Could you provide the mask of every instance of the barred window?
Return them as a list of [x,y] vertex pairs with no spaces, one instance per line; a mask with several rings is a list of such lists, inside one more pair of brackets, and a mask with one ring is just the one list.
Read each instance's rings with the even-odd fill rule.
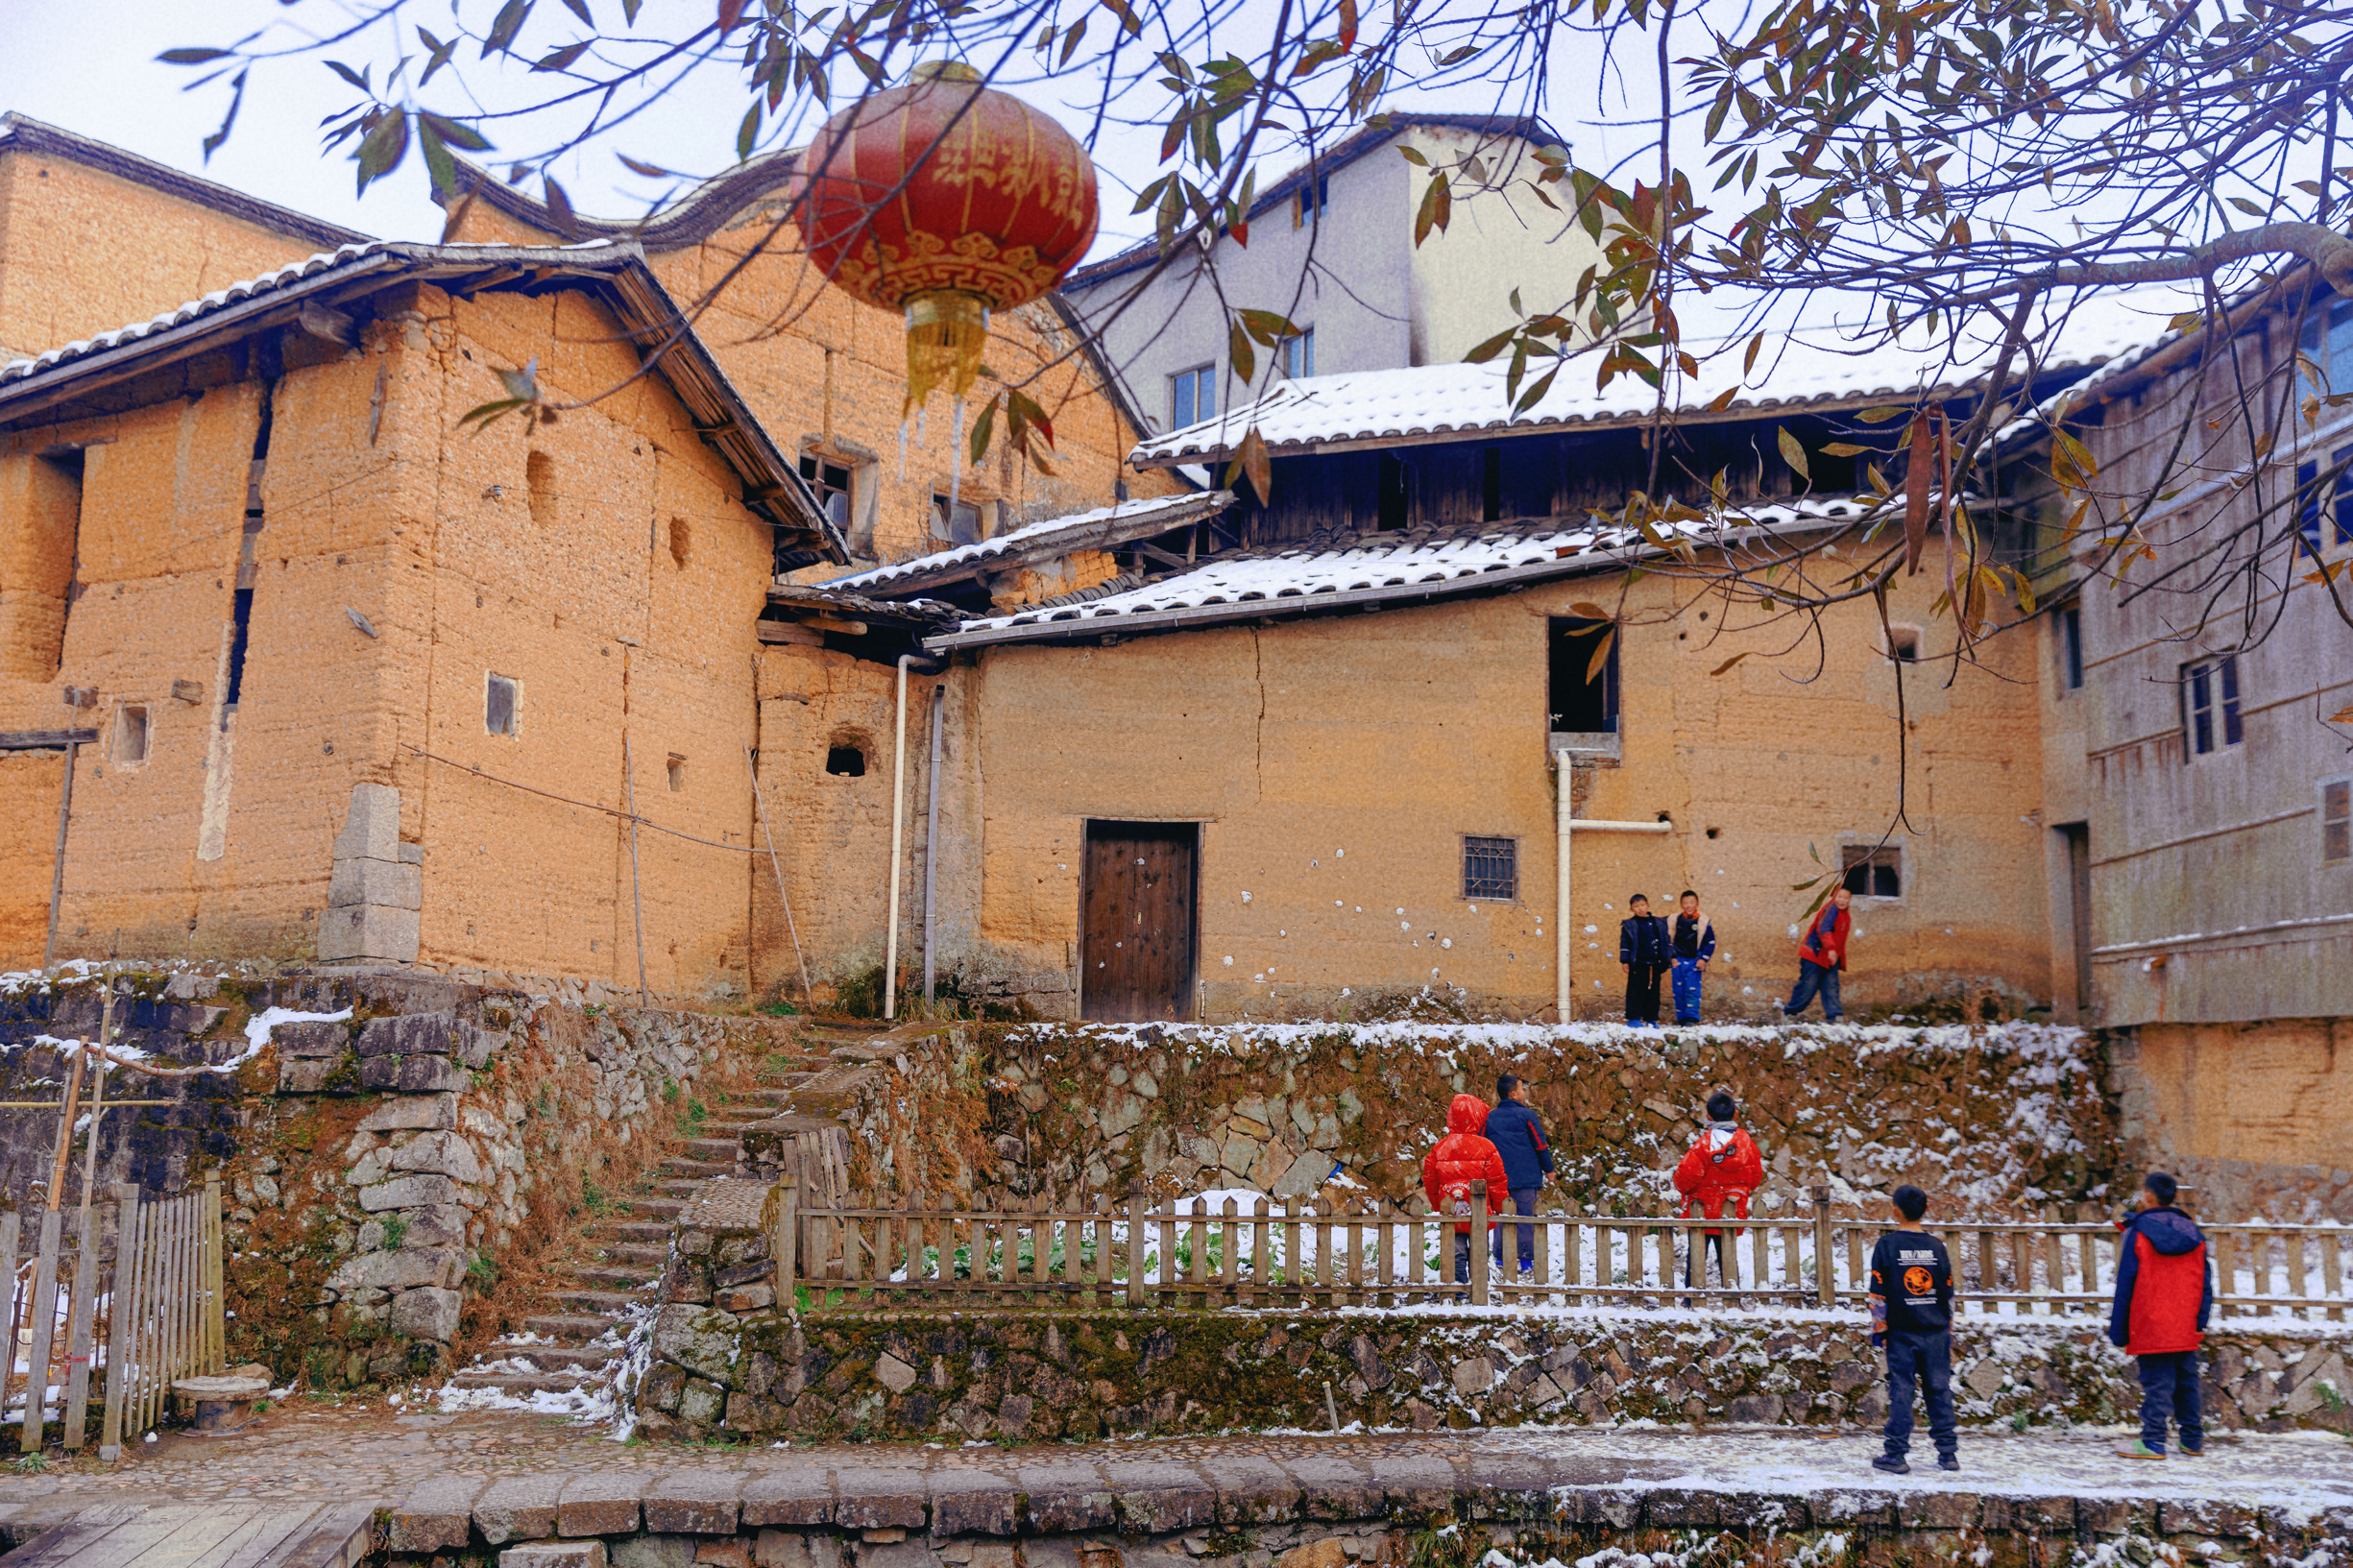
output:
[[1464,897],[1468,900],[1509,901],[1516,899],[1516,839],[1506,837],[1465,836],[1464,841]]
[[2337,779],[2323,782],[2320,786],[2322,843],[2322,860],[2327,863],[2353,859],[2353,780]]
[[1850,845],[1842,847],[1842,885],[1854,895],[1882,898],[1902,897],[1902,848],[1896,845],[1869,846]]

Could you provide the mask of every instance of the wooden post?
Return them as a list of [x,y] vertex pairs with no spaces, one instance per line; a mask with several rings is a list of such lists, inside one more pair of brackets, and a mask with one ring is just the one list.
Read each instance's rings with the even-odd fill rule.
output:
[[791,1310],[796,1304],[797,1245],[799,1227],[798,1205],[798,1174],[788,1164],[780,1173],[775,1186],[774,1228],[771,1234],[771,1249],[774,1270],[774,1285],[779,1310]]
[[1141,1178],[1131,1178],[1128,1194],[1128,1246],[1127,1299],[1129,1306],[1142,1306],[1146,1298],[1145,1261],[1145,1188]]
[[2333,1304],[2342,1298],[2344,1289],[2340,1240],[2335,1231],[2323,1231],[2321,1237],[2322,1294],[2332,1302],[2326,1315],[2329,1321],[2343,1321],[2343,1306]]
[[1489,1284],[1488,1249],[1489,1243],[1489,1198],[1487,1183],[1481,1178],[1470,1184],[1471,1201],[1469,1265],[1471,1305],[1482,1306],[1488,1305]]
[[1268,1242],[1270,1204],[1265,1195],[1254,1199],[1252,1207],[1252,1221],[1249,1227],[1251,1239],[1251,1267],[1249,1283],[1243,1289],[1241,1304],[1249,1307],[1265,1291],[1268,1279],[1267,1269],[1269,1251]]
[[12,1211],[0,1216],[0,1343],[8,1347],[8,1352],[0,1362],[0,1406],[4,1406],[8,1384],[13,1376],[13,1347],[17,1342],[16,1308],[18,1303],[15,1285],[20,1238],[20,1215]]
[[[642,897],[639,873],[639,843],[638,821],[634,799],[634,770],[630,737],[624,734],[624,772],[625,805],[628,812],[630,859],[632,874],[632,891],[641,1007],[649,1006],[644,955]],[[889,981],[886,976],[885,988],[887,993]]]
[[226,1370],[224,1248],[222,1242],[222,1189],[217,1171],[206,1176],[200,1218],[203,1239],[203,1282],[206,1300],[204,1356],[198,1369],[201,1375],[222,1375]]
[[[133,1183],[116,1185],[116,1250],[109,1337],[109,1354],[99,1459],[109,1464],[120,1458],[125,1400],[129,1392],[128,1375],[135,1336],[137,1314],[133,1269],[139,1211],[139,1189]],[[8,1231],[7,1261],[12,1269],[14,1215],[0,1220],[0,1230]]]
[[1238,1212],[1237,1200],[1229,1195],[1223,1203],[1222,1250],[1220,1276],[1223,1288],[1220,1297],[1221,1304],[1231,1306],[1237,1301],[1239,1273],[1239,1237],[1235,1221]]
[[78,742],[70,740],[65,744],[65,757],[56,840],[53,880],[42,965],[45,970],[55,963],[55,946],[58,931],[74,777],[78,759]]
[[71,1451],[83,1447],[88,1402],[99,1215],[86,1201],[80,1209],[76,1261],[70,1301],[66,1345],[67,1381],[62,1409],[64,1449]]
[[62,1217],[53,1205],[42,1214],[34,1291],[28,1307],[28,1326],[31,1334],[27,1400],[20,1452],[30,1456],[44,1447],[43,1411],[54,1336],[54,1321]]
[[1822,1308],[1831,1309],[1836,1305],[1836,1285],[1830,1206],[1831,1190],[1827,1184],[1817,1184],[1808,1189],[1814,1210],[1814,1251],[1817,1272],[1817,1301]]

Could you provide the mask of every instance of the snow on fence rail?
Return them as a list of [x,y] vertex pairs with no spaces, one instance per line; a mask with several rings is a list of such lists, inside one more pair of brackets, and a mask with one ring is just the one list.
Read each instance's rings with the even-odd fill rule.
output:
[[[1475,1306],[1652,1306],[1700,1300],[1762,1309],[1859,1307],[1868,1291],[1868,1254],[1886,1223],[1833,1216],[1827,1187],[1811,1188],[1812,1211],[1740,1220],[1572,1214],[1557,1208],[1528,1216],[1490,1216],[1484,1183],[1476,1184],[1468,1219],[1359,1194],[1308,1202],[1224,1194],[1152,1207],[1138,1183],[1120,1201],[1101,1193],[1064,1202],[1009,1200],[995,1209],[944,1209],[914,1194],[894,1206],[856,1193],[843,1204],[803,1208],[788,1172],[770,1208],[780,1300],[802,1289],[812,1309],[851,1312],[910,1306],[1147,1306],[1199,1309],[1465,1303]],[[1989,1315],[2104,1318],[2114,1287],[2119,1235],[2112,1222],[1974,1222],[1928,1225],[1951,1249],[1962,1312]],[[2353,1300],[2344,1226],[2259,1223],[2205,1225],[2218,1273],[2218,1317],[2284,1315],[2342,1322]],[[1487,1245],[1469,1245],[1466,1279],[1456,1279],[1454,1234],[1465,1223],[1472,1237],[1499,1232],[1512,1262],[1526,1232],[1534,1264],[1525,1273],[1493,1267]],[[1688,1283],[1689,1252],[1696,1233],[1723,1232],[1724,1266]]]

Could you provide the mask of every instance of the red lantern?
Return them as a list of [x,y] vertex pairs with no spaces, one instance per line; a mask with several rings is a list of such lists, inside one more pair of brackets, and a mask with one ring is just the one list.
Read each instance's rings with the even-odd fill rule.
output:
[[808,178],[801,212],[803,235],[813,259],[828,278],[863,302],[906,313],[909,364],[909,408],[943,381],[959,398],[974,385],[986,341],[988,311],[1011,308],[1044,295],[1082,257],[1096,235],[1099,208],[1095,172],[1086,152],[1057,122],[1017,99],[984,86],[977,70],[955,62],[920,65],[910,84],[858,101],[828,119],[802,159]]

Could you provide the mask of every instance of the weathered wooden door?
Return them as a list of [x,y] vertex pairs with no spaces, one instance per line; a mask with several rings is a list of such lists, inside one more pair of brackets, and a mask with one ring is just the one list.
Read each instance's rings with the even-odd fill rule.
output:
[[1088,1020],[1125,1022],[1189,1019],[1194,1012],[1199,830],[1195,823],[1089,822],[1082,880],[1081,985],[1082,1014]]

